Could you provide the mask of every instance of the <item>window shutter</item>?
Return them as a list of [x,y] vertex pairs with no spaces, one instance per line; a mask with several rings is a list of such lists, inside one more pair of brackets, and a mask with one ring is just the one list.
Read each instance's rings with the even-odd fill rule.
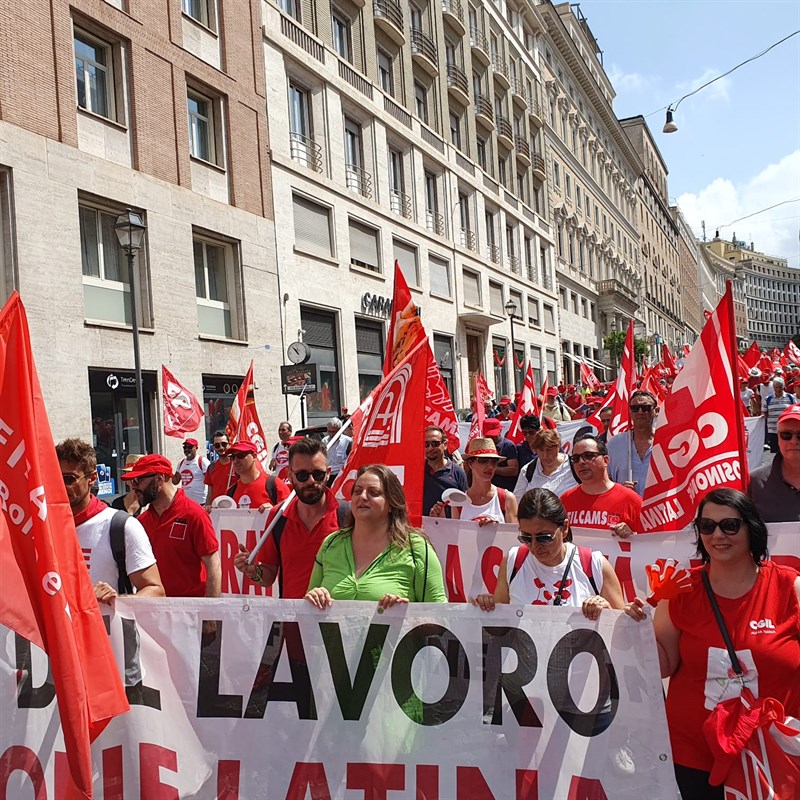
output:
[[476,273],[464,269],[463,273],[464,299],[465,304],[472,306],[481,307],[480,276]]
[[380,271],[380,265],[378,253],[378,230],[353,219],[349,219],[350,257],[351,263],[376,271]]
[[503,293],[501,285],[490,282],[489,286],[490,294],[490,312],[495,315],[500,316],[504,316],[505,314],[503,302]]
[[298,249],[312,253],[332,257],[332,244],[330,222],[330,209],[294,194],[293,200],[295,239],[295,245]]
[[417,247],[393,238],[393,247],[394,259],[398,262],[402,272],[409,286],[418,286],[419,282],[417,274]]
[[445,260],[431,255],[429,258],[429,279],[431,292],[446,297],[451,297],[451,292],[449,266],[449,262]]

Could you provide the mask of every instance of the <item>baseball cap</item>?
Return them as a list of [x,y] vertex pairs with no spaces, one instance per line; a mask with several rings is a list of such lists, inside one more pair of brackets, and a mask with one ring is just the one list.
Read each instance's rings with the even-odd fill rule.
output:
[[778,424],[790,420],[795,420],[800,421],[800,404],[796,404],[788,407],[780,416],[778,420]]
[[511,402],[511,398],[508,396],[502,396],[499,401],[499,405],[509,405]]
[[184,441],[183,445],[186,446],[198,447],[199,443],[197,439],[193,438],[188,438]]
[[483,426],[483,433],[485,437],[488,436],[500,435],[502,431],[502,426],[500,420],[493,418],[489,418],[484,421]]
[[172,464],[169,459],[161,455],[154,454],[144,456],[137,461],[129,471],[121,475],[122,479],[128,481],[143,477],[143,476],[157,474],[168,476],[172,476],[174,471]]
[[554,397],[558,395],[558,391],[556,387],[550,387],[547,389],[546,396],[549,397]]
[[247,441],[240,441],[230,446],[227,451],[227,455],[230,456],[241,453],[242,454],[250,453],[255,455],[257,452],[255,445]]

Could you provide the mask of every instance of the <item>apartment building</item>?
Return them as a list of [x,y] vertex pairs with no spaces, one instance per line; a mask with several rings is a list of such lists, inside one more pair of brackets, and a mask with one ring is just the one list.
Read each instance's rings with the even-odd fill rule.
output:
[[556,247],[556,269],[559,283],[560,337],[564,375],[569,382],[579,381],[579,360],[598,366],[598,375],[604,375],[601,356],[602,338],[613,329],[623,330],[639,314],[641,279],[639,268],[639,235],[637,227],[637,179],[643,170],[639,157],[613,111],[614,89],[604,71],[596,41],[578,5],[544,3],[536,7],[545,21],[545,31],[539,47],[547,102],[544,131],[547,153],[548,183]]
[[377,0],[373,2],[282,0],[280,4],[262,3],[273,187],[284,327],[302,337],[320,371],[321,391],[308,399],[309,420],[318,422],[343,406],[352,409],[379,380],[393,285],[393,264],[398,261],[434,345],[435,356],[457,408],[469,406],[476,372],[483,372],[498,397],[522,386],[524,364],[530,359],[539,386],[545,374],[556,381],[558,370],[558,312],[542,128],[543,95],[537,40],[543,26],[537,7],[528,3],[463,3],[459,0]]
[[[28,312],[33,346],[55,439],[76,435],[92,440],[115,480],[128,452],[161,451],[176,458],[179,444],[162,436],[159,369],[163,363],[206,404],[206,434],[221,425],[251,358],[255,358],[263,416],[271,430],[285,414],[276,377],[282,349],[266,115],[259,4],[258,0],[136,0],[56,0],[50,3],[34,2],[5,6],[4,75],[0,91],[0,291],[4,299],[17,288]],[[116,218],[128,209],[134,210],[146,224],[146,234],[131,271],[115,230]],[[132,308],[138,320],[144,395],[144,441],[140,441],[134,374]]]
[[736,263],[735,258],[728,259],[721,254],[725,252],[717,235],[714,241],[698,243],[701,258],[699,264],[698,274],[701,280],[701,294],[705,308],[709,312],[713,310],[726,292],[728,283],[730,283],[733,291],[735,330],[739,344],[747,346],[748,340],[748,308],[743,269]]
[[701,294],[700,257],[698,246],[693,232],[677,206],[670,206],[670,212],[678,231],[679,294],[681,299],[682,319],[682,343],[692,344],[702,328],[704,321],[703,311],[704,307]]

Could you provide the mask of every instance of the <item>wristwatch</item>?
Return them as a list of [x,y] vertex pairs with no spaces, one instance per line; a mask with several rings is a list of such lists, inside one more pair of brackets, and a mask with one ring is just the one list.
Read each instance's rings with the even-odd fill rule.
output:
[[254,575],[251,580],[255,583],[261,583],[263,578],[263,572],[262,567],[259,563],[256,567]]

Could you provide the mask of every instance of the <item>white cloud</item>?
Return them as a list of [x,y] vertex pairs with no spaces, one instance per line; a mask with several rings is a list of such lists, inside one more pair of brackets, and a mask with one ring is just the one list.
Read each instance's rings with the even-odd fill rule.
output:
[[[727,101],[729,98],[729,91],[732,85],[732,80],[728,77],[723,77],[711,84],[701,92],[704,101],[715,100],[720,100]],[[712,68],[707,68],[704,73],[693,80],[681,83],[676,86],[676,93],[681,97],[699,88],[710,81],[716,76],[720,74],[720,70]]]
[[698,237],[702,237],[701,222],[705,221],[707,238],[712,239],[718,226],[722,238],[730,240],[735,232],[738,239],[753,243],[757,251],[788,259],[790,266],[798,267],[800,258],[798,235],[800,224],[800,202],[789,203],[742,220],[741,218],[787,200],[795,200],[800,197],[800,149],[782,158],[778,163],[768,165],[753,177],[745,182],[737,184],[726,178],[717,178],[697,193],[687,193],[680,196],[677,202],[683,214]]
[[619,65],[614,64],[608,73],[608,77],[617,93],[628,92],[639,92],[648,88],[651,83],[650,79],[636,72],[626,73]]

